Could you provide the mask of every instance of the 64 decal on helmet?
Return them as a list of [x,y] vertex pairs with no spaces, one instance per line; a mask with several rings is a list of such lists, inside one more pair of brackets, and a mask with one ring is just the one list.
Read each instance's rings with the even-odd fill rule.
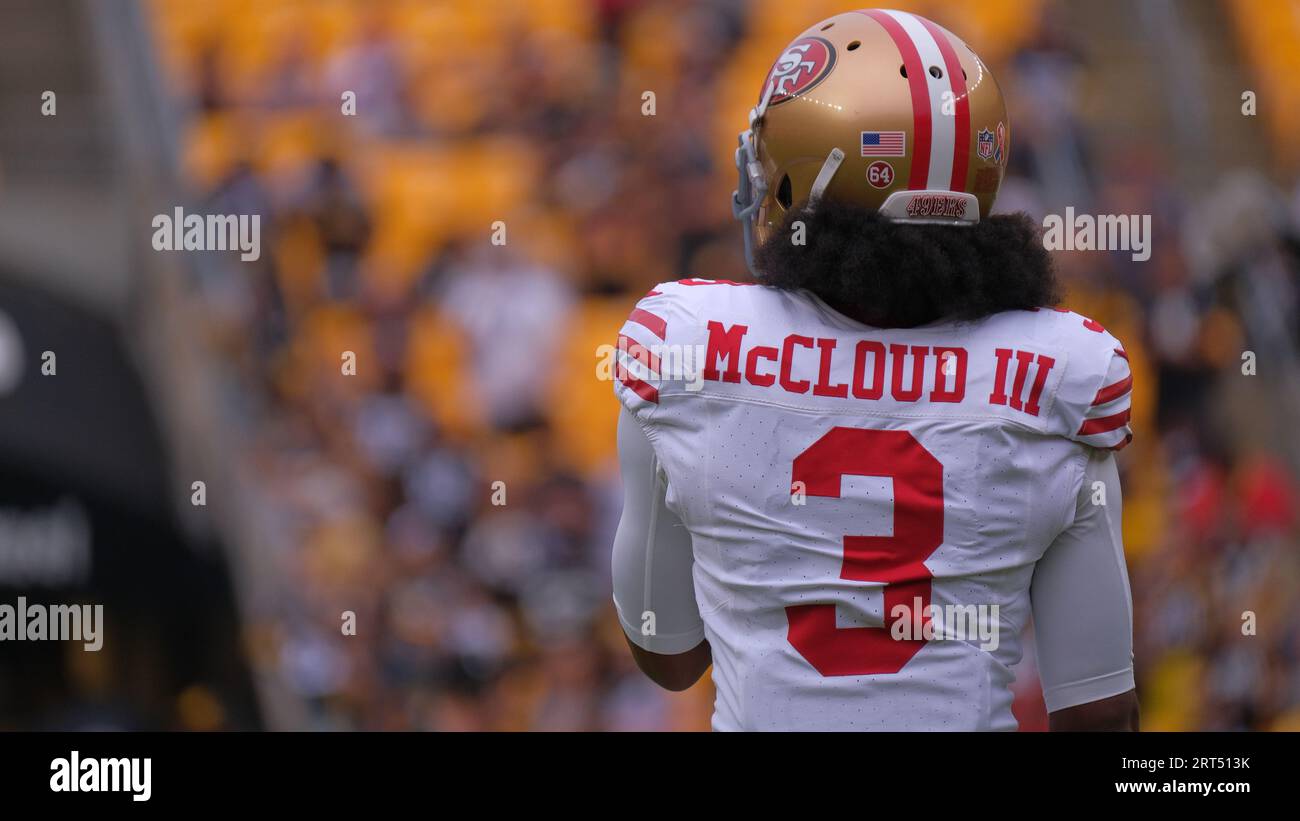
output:
[[880,189],[888,188],[895,181],[895,174],[891,165],[883,160],[877,160],[868,167],[867,174],[867,181],[874,187]]
[[[826,197],[876,210],[897,221],[970,225],[992,209],[1007,156],[1009,125],[1001,90],[986,65],[962,40],[929,19],[901,11],[871,9],[841,13],[808,27],[781,52],[765,78],[758,103],[749,113],[748,128],[739,135],[735,159],[740,181],[733,195],[733,213],[742,224],[747,262],[753,271],[753,251],[769,238],[791,208]],[[879,156],[889,156],[888,171],[881,167]],[[940,199],[915,200],[922,194]]]

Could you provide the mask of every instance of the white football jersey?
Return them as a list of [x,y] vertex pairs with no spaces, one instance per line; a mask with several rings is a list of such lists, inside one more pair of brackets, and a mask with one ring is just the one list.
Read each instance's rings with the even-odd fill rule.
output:
[[1014,729],[1010,686],[1030,608],[1029,589],[1036,561],[1073,519],[1090,448],[1120,448],[1132,438],[1128,423],[1131,379],[1122,345],[1099,325],[1075,313],[1049,309],[1004,312],[975,322],[938,323],[914,329],[876,329],[845,318],[811,294],[722,281],[684,280],[656,286],[633,310],[620,335],[615,392],[643,427],[667,479],[666,502],[692,535],[695,594],[713,656],[716,729],[831,730]]

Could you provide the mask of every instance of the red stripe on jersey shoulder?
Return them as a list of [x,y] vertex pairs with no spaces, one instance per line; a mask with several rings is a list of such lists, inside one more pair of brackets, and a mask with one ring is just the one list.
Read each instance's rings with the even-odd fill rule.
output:
[[666,320],[644,309],[638,307],[633,309],[629,316],[629,321],[637,323],[653,333],[661,339],[666,339]]
[[724,279],[712,280],[693,278],[677,280],[677,284],[688,286],[723,285],[736,286],[752,286],[758,284],[753,282],[740,282]]
[[1076,435],[1090,435],[1108,432],[1122,427],[1128,423],[1130,418],[1130,408],[1110,416],[1085,420],[1081,427]]
[[1095,406],[1109,403],[1130,392],[1133,384],[1132,376],[1131,375],[1118,382],[1100,389],[1092,403]]
[[660,373],[660,359],[649,349],[635,340],[623,334],[619,334],[618,341],[618,348],[624,351],[634,359],[656,373]]
[[619,381],[625,386],[635,392],[642,398],[649,402],[658,404],[659,398],[657,389],[642,380],[627,376],[621,376]]

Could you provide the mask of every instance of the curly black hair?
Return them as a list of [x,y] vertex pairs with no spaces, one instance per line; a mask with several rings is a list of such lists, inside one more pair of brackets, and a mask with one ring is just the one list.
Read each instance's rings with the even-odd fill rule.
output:
[[[788,211],[782,226],[755,254],[755,265],[764,284],[787,290],[807,289],[844,315],[875,327],[913,327],[939,320],[973,320],[1006,310],[1056,306],[1063,294],[1036,224],[1027,214],[989,216],[970,226],[914,225],[892,222],[871,209],[823,199],[814,210],[805,203]],[[804,222],[806,243],[798,246],[791,241],[795,221]]]

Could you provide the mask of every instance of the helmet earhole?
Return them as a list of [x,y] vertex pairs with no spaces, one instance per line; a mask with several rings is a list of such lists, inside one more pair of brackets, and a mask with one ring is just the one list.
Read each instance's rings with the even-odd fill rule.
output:
[[941,79],[943,76],[943,72],[938,66],[932,66],[928,69],[931,76],[937,79]]
[[908,77],[905,65],[901,65],[899,70],[901,76],[906,79]]
[[778,203],[784,208],[789,208],[792,204],[792,184],[788,175],[784,175],[778,187],[777,196]]
[[860,41],[855,40],[848,44],[847,49],[849,51],[853,51],[860,47]]

